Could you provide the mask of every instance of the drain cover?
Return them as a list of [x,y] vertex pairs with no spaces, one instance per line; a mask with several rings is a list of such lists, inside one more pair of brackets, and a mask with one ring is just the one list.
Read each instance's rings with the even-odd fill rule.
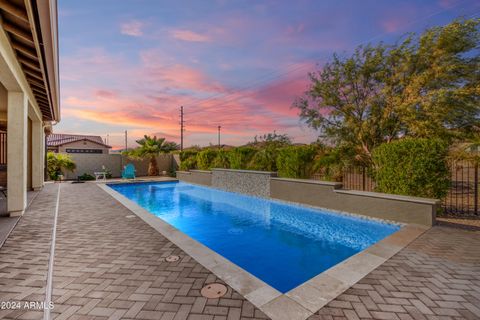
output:
[[227,291],[227,287],[225,285],[218,283],[213,283],[207,285],[201,289],[201,295],[205,297],[211,299],[219,298],[225,295]]
[[180,257],[175,255],[171,255],[167,257],[166,256],[165,261],[170,262],[175,262],[179,260],[180,258]]

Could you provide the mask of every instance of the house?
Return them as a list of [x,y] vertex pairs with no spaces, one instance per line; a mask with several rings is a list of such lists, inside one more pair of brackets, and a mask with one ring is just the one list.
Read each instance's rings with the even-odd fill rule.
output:
[[[22,215],[27,205],[27,190],[43,188],[44,182],[45,156],[45,134],[51,131],[52,124],[60,121],[58,57],[57,9],[56,0],[26,0],[22,1],[0,1],[0,145],[0,161],[6,172],[7,196],[7,210],[11,216]],[[8,152],[5,157],[7,146]]]
[[108,154],[111,146],[105,144],[100,136],[85,135],[65,134],[51,134],[47,136],[47,150],[58,153],[75,153],[98,154]]

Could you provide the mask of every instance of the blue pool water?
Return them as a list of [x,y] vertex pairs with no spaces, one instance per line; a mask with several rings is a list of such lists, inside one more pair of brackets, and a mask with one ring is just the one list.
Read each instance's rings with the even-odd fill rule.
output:
[[180,182],[113,184],[109,186],[166,222],[236,264],[283,293],[292,289],[329,268],[375,243],[398,230],[399,226],[306,207],[289,204]]

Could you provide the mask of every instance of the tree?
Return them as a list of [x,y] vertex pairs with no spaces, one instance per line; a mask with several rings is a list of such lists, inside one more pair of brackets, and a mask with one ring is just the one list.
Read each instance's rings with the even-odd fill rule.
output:
[[124,152],[124,154],[131,158],[136,159],[149,159],[148,176],[155,176],[159,174],[156,158],[159,154],[164,153],[168,153],[174,150],[178,149],[178,145],[174,142],[165,141],[165,138],[157,138],[156,136],[152,137],[145,135],[144,138],[136,141],[140,146],[135,149]]
[[47,154],[47,171],[48,175],[51,180],[57,180],[59,175],[61,175],[64,170],[70,171],[72,172],[76,169],[76,165],[73,161],[70,156],[66,154],[49,152]]
[[254,170],[269,171],[277,171],[276,159],[278,155],[280,148],[292,145],[291,138],[286,134],[279,134],[274,130],[273,133],[269,133],[258,136],[256,135],[253,142],[248,143],[248,145],[253,146],[258,149],[250,161],[248,165],[248,169]]
[[340,145],[352,146],[359,154],[364,154],[367,161],[371,161],[371,152],[376,146],[403,137],[435,137],[443,139],[461,138],[470,135],[478,128],[480,109],[480,59],[478,54],[480,43],[479,19],[457,20],[445,26],[428,29],[420,37],[411,34],[397,44],[388,46],[381,43],[375,46],[359,46],[351,57],[344,58],[337,55],[318,72],[310,74],[311,86],[294,104],[300,111],[300,117],[310,126],[317,129]]
[[338,144],[347,144],[357,148],[359,153],[369,154],[374,147],[395,134],[392,130],[395,120],[393,115],[386,112],[384,104],[379,94],[381,86],[381,72],[385,58],[386,48],[381,44],[376,47],[369,46],[357,48],[352,56],[348,58],[342,58],[335,54],[332,61],[325,64],[321,71],[309,74],[312,83],[310,89],[305,93],[305,97],[299,99],[295,102],[294,106],[300,109],[300,116],[309,126],[320,130]]
[[253,142],[248,143],[248,145],[254,145],[254,146],[267,144],[273,144],[281,146],[291,145],[292,143],[291,138],[286,134],[279,134],[278,135],[276,131],[273,131],[273,133],[269,133],[261,135],[260,136],[256,135]]
[[479,123],[480,99],[480,18],[469,20],[456,20],[446,26],[430,28],[418,37],[411,35],[400,45],[393,48],[388,56],[386,69],[390,72],[385,80],[383,91],[388,108],[398,114],[400,122],[398,127],[401,136],[408,136],[420,138],[439,138],[447,141],[457,138],[464,138],[472,135],[478,127]]

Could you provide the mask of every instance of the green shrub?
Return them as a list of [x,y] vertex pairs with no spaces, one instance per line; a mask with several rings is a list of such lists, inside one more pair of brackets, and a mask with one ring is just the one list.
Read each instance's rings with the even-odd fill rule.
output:
[[47,155],[47,171],[48,175],[51,180],[57,180],[59,175],[62,175],[64,171],[69,171],[74,172],[76,165],[68,154],[48,152]]
[[230,164],[230,168],[233,169],[247,169],[247,167],[250,162],[256,151],[256,149],[255,148],[243,146],[244,147],[238,147],[233,149],[229,151],[228,152],[227,156]]
[[203,170],[208,170],[212,168],[212,164],[217,155],[217,151],[212,149],[205,149],[197,154],[196,157],[197,161],[196,159],[197,168]]
[[212,168],[230,168],[230,163],[228,157],[228,151],[226,151],[222,149],[221,149],[217,151],[217,154],[212,164]]
[[434,139],[420,139],[408,138],[381,145],[374,149],[372,156],[376,186],[376,191],[387,193],[422,197],[437,198],[443,198],[447,193],[450,184],[449,177],[449,172],[446,160],[448,151],[448,145],[444,142]]
[[323,180],[339,182],[343,181],[343,174],[345,168],[351,165],[363,165],[360,163],[356,163],[355,156],[355,150],[349,146],[339,146],[331,148],[327,148],[323,146],[320,146],[321,152],[318,153],[314,160],[313,168],[314,172],[320,174]]
[[278,155],[276,159],[276,164],[278,169],[278,173],[280,177],[295,178],[308,178],[311,176],[313,164],[313,161],[317,152],[317,147],[310,145],[306,146],[291,146],[280,149]]
[[187,150],[180,152],[179,156],[181,161],[185,160],[189,158],[196,157],[196,156],[199,151],[197,150]]
[[95,177],[87,173],[83,173],[85,174],[78,176],[78,180],[83,181],[95,180]]
[[276,161],[278,154],[279,148],[273,145],[268,145],[260,149],[255,153],[252,159],[248,165],[248,169],[253,170],[266,171],[270,171],[274,172],[278,170],[277,168]]
[[180,161],[179,170],[186,170],[195,169],[197,166],[197,160],[196,155],[197,157],[198,151],[196,150],[186,150],[179,153]]
[[187,171],[193,169],[195,169],[197,165],[196,161],[196,157],[192,157],[181,161],[180,166],[179,165],[180,170]]

